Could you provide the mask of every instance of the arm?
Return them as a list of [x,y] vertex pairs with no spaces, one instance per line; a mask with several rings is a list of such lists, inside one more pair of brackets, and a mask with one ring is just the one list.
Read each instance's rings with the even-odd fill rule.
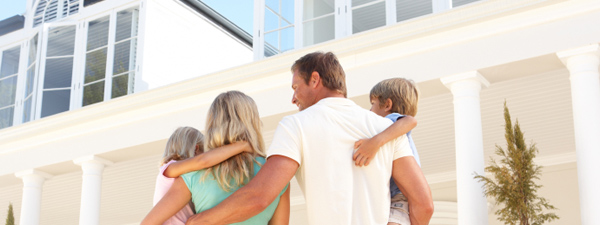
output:
[[248,152],[252,151],[251,147],[248,142],[244,141],[240,141],[214,149],[210,151],[203,153],[191,158],[175,162],[169,165],[165,170],[163,174],[167,177],[172,178],[179,177],[179,176],[188,172],[204,169],[213,166],[226,160],[231,157],[241,153],[245,151]]
[[270,157],[257,174],[248,184],[238,190],[218,205],[210,209],[190,217],[186,223],[187,225],[198,224],[229,224],[244,221],[261,212],[277,197],[292,178],[299,166],[298,162],[283,156],[275,155]]
[[358,149],[353,156],[354,161],[356,166],[368,166],[371,160],[372,160],[379,149],[382,146],[386,143],[398,137],[407,133],[411,130],[416,127],[417,121],[414,117],[410,116],[407,116],[400,118],[394,123],[382,132],[376,135],[369,139],[363,139],[356,142],[354,148]]
[[291,186],[288,185],[288,188],[280,198],[278,205],[275,211],[273,216],[269,222],[268,225],[288,225],[289,223],[290,211],[290,190]]
[[184,207],[189,202],[191,198],[191,194],[182,178],[177,178],[169,190],[158,203],[157,203],[143,220],[140,225],[161,225],[168,219],[174,215]]
[[428,224],[433,213],[433,202],[430,188],[420,168],[414,159],[414,157],[402,157],[393,161],[393,166],[392,177],[399,188],[408,200],[409,209],[409,213],[411,224],[415,225]]

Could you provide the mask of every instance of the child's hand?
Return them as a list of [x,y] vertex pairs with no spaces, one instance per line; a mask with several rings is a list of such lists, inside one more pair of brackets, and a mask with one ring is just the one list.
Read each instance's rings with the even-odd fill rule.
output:
[[354,148],[356,151],[353,156],[353,160],[355,161],[355,165],[358,166],[368,166],[370,162],[375,156],[380,147],[376,140],[373,140],[373,138],[369,139],[362,139],[355,142]]

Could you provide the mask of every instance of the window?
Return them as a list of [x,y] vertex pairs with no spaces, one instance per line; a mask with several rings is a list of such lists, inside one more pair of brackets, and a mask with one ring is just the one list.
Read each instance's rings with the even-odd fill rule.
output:
[[468,4],[479,0],[452,0],[452,8],[457,7]]
[[33,26],[35,27],[45,22],[49,22],[54,21],[60,18],[64,18],[75,14],[79,12],[79,0],[38,0],[35,9]]
[[98,19],[88,22],[88,29],[85,68],[83,86],[83,96],[82,105],[84,106],[103,101],[104,99],[105,79],[106,75],[107,53],[108,47],[109,25],[109,15]]
[[0,129],[3,128],[8,127],[13,125],[13,119],[14,115],[16,91],[17,87],[18,73],[19,62],[20,52],[20,45],[3,51],[1,53],[0,60],[1,58],[0,71]]
[[357,33],[379,27],[386,25],[386,15],[385,0],[352,0],[352,34]]
[[433,10],[432,0],[395,0],[396,4],[396,21],[399,22],[410,19],[418,17],[423,15],[432,14]]
[[384,26],[425,15],[440,12],[450,8],[474,2],[479,0],[428,0],[256,0],[255,5],[265,10],[254,17],[257,25],[254,35],[258,37],[254,43],[255,59],[267,57],[287,51],[295,48],[309,46]]
[[335,22],[335,4],[334,0],[303,0],[303,33],[303,46],[308,46],[334,39],[336,31]]
[[75,47],[76,25],[52,27],[48,29],[46,52],[45,57],[45,64],[43,68],[43,78],[41,96],[41,113],[40,118],[52,115],[69,110],[71,98],[71,90],[73,74],[74,57]]
[[86,106],[92,104],[133,93],[137,42],[138,12],[137,7],[117,12],[112,18],[113,27],[111,32],[111,16],[107,16],[93,20],[88,22],[85,67],[83,82],[82,106]]
[[34,87],[34,83],[36,79],[36,65],[37,61],[38,41],[38,35],[36,34],[29,42],[28,60],[27,69],[27,77],[26,75],[24,94],[23,100],[22,123],[24,123],[32,120],[34,113],[33,109]]
[[265,26],[264,30],[265,48],[265,56],[269,56],[287,51],[294,48],[294,0],[267,0],[265,6]]
[[114,48],[115,50],[112,68],[112,77],[111,98],[115,98],[133,93],[136,59],[137,37],[139,12],[138,8],[133,8],[118,12],[116,16],[116,31]]

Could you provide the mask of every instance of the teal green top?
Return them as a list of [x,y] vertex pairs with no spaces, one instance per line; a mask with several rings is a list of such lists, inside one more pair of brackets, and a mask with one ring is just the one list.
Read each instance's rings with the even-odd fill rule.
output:
[[[242,186],[234,188],[232,192],[227,192],[220,188],[218,183],[212,174],[207,175],[205,179],[201,181],[201,180],[207,170],[200,170],[184,174],[181,176],[185,182],[192,195],[192,201],[195,205],[196,213],[202,212],[215,206],[224,200]],[[234,224],[253,225],[264,225],[268,223],[272,217],[279,202],[280,196],[287,190],[287,185],[279,195],[264,211],[245,221]],[[266,161],[264,157],[257,157],[256,160],[261,164],[254,163],[254,176],[259,171],[261,167]],[[238,204],[246,204],[248,203],[241,202]]]

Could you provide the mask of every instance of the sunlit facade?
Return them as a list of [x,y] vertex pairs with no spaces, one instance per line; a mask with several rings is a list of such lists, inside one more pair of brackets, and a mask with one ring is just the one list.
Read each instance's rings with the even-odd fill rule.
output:
[[[369,91],[380,80],[399,76],[415,80],[421,92],[417,117],[418,125],[412,134],[419,152],[423,171],[432,190],[435,211],[430,224],[502,224],[493,213],[500,207],[482,195],[480,183],[473,179],[474,173],[483,174],[497,146],[505,146],[503,107],[505,100],[513,118],[518,120],[528,143],[535,142],[539,150],[535,162],[544,168],[538,184],[544,185],[538,193],[559,209],[554,212],[562,218],[550,224],[600,224],[596,204],[600,199],[596,172],[600,170],[600,85],[599,76],[600,42],[600,2],[593,0],[554,1],[550,0],[492,0],[470,1],[434,0],[403,1],[389,0],[359,1],[334,0],[254,1],[254,30],[248,35],[197,0],[164,0],[44,1],[29,1],[22,28],[0,35],[0,165],[0,220],[6,216],[5,204],[13,202],[17,224],[138,224],[151,208],[158,163],[168,138],[178,126],[191,126],[203,130],[210,102],[221,92],[240,89],[256,101],[262,121],[265,143],[270,144],[276,125],[283,117],[298,112],[292,98],[290,65],[300,57],[313,51],[331,51],[336,54],[345,70],[349,98],[366,109],[370,106]],[[307,224],[306,205],[296,181],[291,179],[291,225]]]

